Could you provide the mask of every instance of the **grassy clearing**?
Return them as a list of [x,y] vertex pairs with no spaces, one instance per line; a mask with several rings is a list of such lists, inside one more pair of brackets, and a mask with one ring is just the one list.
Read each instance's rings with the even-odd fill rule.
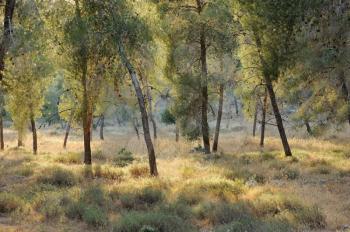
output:
[[[115,146],[115,141],[95,142],[93,158],[95,163],[92,167],[93,175],[89,178],[84,177],[84,168],[81,164],[82,157],[80,147],[71,142],[74,149],[53,153],[48,152],[53,149],[47,144],[45,150],[36,156],[30,154],[22,149],[9,149],[0,155],[0,216],[11,220],[6,224],[0,220],[0,228],[12,227],[21,231],[74,231],[161,232],[212,231],[216,232],[237,231],[330,231],[339,228],[350,220],[349,182],[350,180],[350,162],[346,155],[349,149],[345,144],[326,142],[322,150],[322,143],[315,140],[291,141],[296,146],[294,158],[284,158],[274,139],[268,138],[266,151],[257,150],[258,141],[248,138],[240,149],[239,142],[235,141],[234,149],[225,147],[226,141],[223,137],[223,151],[212,157],[197,153],[189,153],[193,144],[182,142],[178,144],[165,138],[157,141],[156,145],[160,178],[150,178],[144,147],[136,140],[128,148]],[[47,142],[56,143],[52,134]]]

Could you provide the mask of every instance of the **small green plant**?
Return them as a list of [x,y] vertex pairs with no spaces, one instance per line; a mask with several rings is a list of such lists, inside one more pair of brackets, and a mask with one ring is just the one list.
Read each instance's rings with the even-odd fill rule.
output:
[[48,184],[60,187],[69,187],[74,185],[78,183],[77,178],[74,174],[74,173],[68,170],[64,169],[60,167],[54,167],[44,170],[42,173],[38,178],[38,181],[41,183]]
[[125,149],[127,148],[122,148],[114,158],[113,161],[115,165],[122,167],[124,167],[130,164],[134,161],[133,153]]
[[294,180],[298,178],[299,178],[300,174],[299,170],[297,169],[289,168],[287,168],[283,170],[283,175],[286,179],[290,180]]
[[33,175],[34,174],[33,165],[29,164],[27,164],[21,167],[17,170],[17,174],[21,176],[28,177]]
[[98,150],[92,153],[93,160],[94,159],[102,161],[106,160],[106,157],[101,150]]
[[148,207],[162,201],[164,198],[163,192],[157,189],[154,189],[150,187],[147,187],[140,190],[136,190],[132,192],[127,192],[119,194],[119,199],[123,207],[129,209],[135,209]]
[[85,207],[85,208],[82,215],[82,220],[89,225],[95,227],[95,228],[108,226],[107,225],[108,223],[108,218],[105,212],[98,207],[94,206],[87,206],[89,207]]

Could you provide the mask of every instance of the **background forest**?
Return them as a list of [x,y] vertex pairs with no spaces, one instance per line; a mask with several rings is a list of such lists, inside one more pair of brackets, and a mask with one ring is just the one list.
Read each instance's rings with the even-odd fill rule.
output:
[[34,0],[0,0],[0,17],[2,21],[0,46],[0,231],[104,231],[127,232],[176,232],[199,231],[203,232],[350,231],[350,49],[350,0]]

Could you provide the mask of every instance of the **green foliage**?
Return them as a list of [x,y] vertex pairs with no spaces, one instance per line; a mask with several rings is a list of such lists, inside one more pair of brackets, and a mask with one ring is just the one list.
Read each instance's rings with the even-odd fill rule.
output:
[[166,109],[166,111],[165,109],[161,115],[161,121],[166,124],[169,125],[174,124],[176,123],[176,119],[174,115],[171,113],[169,109]]
[[129,151],[125,148],[121,148],[123,149],[119,150],[117,154],[113,159],[114,164],[118,166],[122,167],[126,166],[130,164],[134,161],[134,158],[132,152]]
[[10,213],[15,211],[16,210],[23,208],[25,204],[23,200],[14,194],[3,192],[1,193],[0,194],[0,213]]
[[154,189],[150,187],[145,187],[145,188],[133,190],[134,191],[128,191],[117,194],[120,201],[123,207],[128,209],[132,209],[145,208],[150,207],[164,200],[164,195],[162,191],[157,189]]
[[45,184],[48,184],[60,187],[67,187],[74,186],[78,182],[77,178],[73,172],[62,168],[57,166],[53,166],[55,167],[48,168],[42,171],[42,173],[38,178],[38,182]]
[[172,232],[186,232],[195,231],[189,223],[174,215],[164,213],[156,212],[130,212],[124,215],[123,215],[121,219],[114,224],[113,228],[113,232],[131,232],[140,231],[146,226],[150,227],[153,231]]

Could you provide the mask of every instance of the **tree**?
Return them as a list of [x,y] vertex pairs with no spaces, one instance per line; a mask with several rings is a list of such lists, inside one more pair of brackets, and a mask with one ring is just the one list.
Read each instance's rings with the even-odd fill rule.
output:
[[267,89],[269,94],[272,107],[275,116],[278,129],[286,156],[291,156],[292,154],[285,131],[273,84],[277,80],[282,77],[285,70],[293,61],[291,57],[295,43],[297,26],[301,23],[301,19],[306,13],[310,5],[313,1],[294,0],[290,1],[277,1],[273,0],[263,1],[250,0],[246,1],[240,0],[236,0],[234,7],[238,16],[249,43],[256,47],[256,54],[262,67],[262,72]]

